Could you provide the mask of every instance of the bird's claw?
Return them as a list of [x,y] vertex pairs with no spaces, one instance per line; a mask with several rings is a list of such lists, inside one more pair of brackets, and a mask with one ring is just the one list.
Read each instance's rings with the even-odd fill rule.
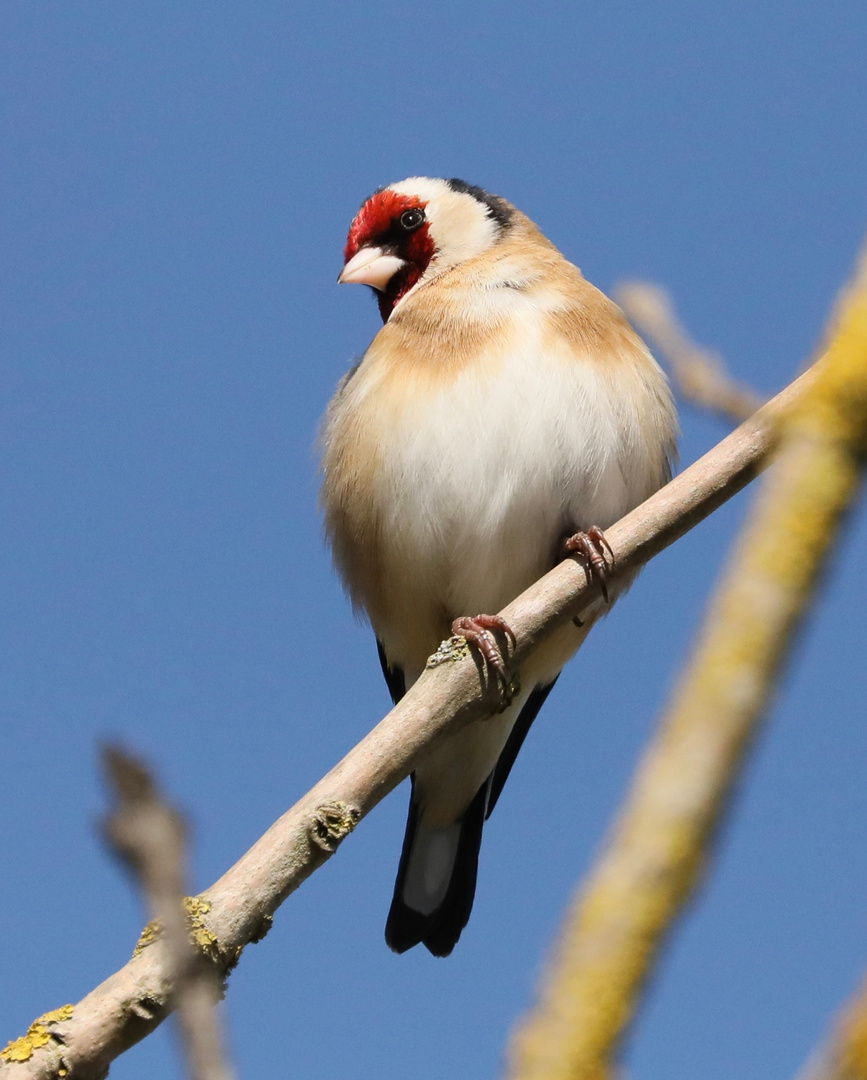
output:
[[513,682],[509,674],[503,654],[492,632],[498,631],[514,644],[515,636],[508,624],[500,616],[480,614],[475,616],[466,616],[455,619],[452,624],[453,633],[464,638],[469,645],[477,649],[488,668],[498,679],[504,699],[504,708],[510,702],[513,695]]
[[578,554],[582,559],[588,576],[598,581],[603,599],[608,603],[609,599],[608,588],[609,566],[606,555],[610,558],[611,567],[615,566],[613,552],[602,530],[596,526],[592,526],[585,532],[578,532],[564,540],[565,551],[569,554]]

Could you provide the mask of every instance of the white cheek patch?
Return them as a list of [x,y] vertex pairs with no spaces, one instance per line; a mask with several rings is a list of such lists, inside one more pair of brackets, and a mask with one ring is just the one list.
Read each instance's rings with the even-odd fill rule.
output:
[[500,227],[484,204],[465,192],[453,191],[445,180],[422,177],[415,177],[390,186],[390,190],[426,203],[425,212],[436,248],[436,252],[429,272],[423,276],[428,279],[431,271],[437,273],[478,256],[493,246],[500,237]]
[[480,255],[495,244],[500,234],[500,227],[490,215],[486,206],[467,194],[451,191],[428,204],[427,212],[431,225],[431,232],[437,244],[439,257],[444,265],[454,266]]

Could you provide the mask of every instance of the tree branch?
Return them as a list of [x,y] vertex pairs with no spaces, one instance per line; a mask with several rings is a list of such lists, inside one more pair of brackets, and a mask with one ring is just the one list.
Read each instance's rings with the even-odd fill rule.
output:
[[708,858],[711,842],[747,751],[756,734],[777,679],[835,541],[845,512],[856,496],[867,449],[867,257],[844,303],[835,337],[819,366],[821,374],[784,420],[781,448],[709,609],[694,652],[635,777],[631,791],[605,850],[571,908],[538,1004],[516,1032],[511,1049],[511,1080],[606,1080],[612,1076],[614,1058],[671,925],[694,892]]
[[[497,686],[481,684],[477,666],[465,651],[453,645],[443,650],[405,697],[338,765],[272,826],[234,866],[197,900],[202,920],[223,971],[231,970],[246,945],[262,938],[281,902],[332,855],[341,841],[380,800],[404,780],[433,745],[468,722],[494,712],[499,703]],[[47,1028],[50,1037],[22,1060],[0,1059],[0,1080],[51,1080],[64,1074],[76,1080],[103,1078],[111,1061],[157,1026],[171,1009],[171,965],[161,939],[144,944],[128,963]],[[616,558],[613,578],[634,571],[697,524],[747,484],[763,466],[775,438],[776,421],[816,379],[812,368],[730,436],[636,510],[605,533]],[[501,612],[515,633],[516,645],[511,660],[516,667],[554,629],[598,600],[598,584],[589,580],[579,562],[567,559]]]

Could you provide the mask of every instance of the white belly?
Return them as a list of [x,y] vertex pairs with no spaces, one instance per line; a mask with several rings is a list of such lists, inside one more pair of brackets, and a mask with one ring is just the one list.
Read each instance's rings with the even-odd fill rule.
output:
[[359,408],[375,415],[378,467],[370,489],[378,521],[377,556],[383,580],[382,595],[369,605],[361,598],[391,659],[402,664],[412,679],[457,615],[496,612],[554,564],[563,535],[593,525],[608,527],[659,484],[659,451],[650,458],[631,421],[632,406],[624,408],[625,385],[619,395],[609,372],[601,374],[599,362],[544,352],[536,339],[515,344],[512,349],[506,357],[482,358],[431,393],[423,382],[418,393],[397,395],[374,383],[360,395]]

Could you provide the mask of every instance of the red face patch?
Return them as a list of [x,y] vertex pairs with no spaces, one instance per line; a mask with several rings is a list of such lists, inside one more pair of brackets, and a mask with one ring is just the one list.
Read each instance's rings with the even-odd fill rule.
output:
[[373,195],[365,202],[351,225],[344,253],[346,262],[364,246],[376,246],[382,238],[391,231],[393,225],[404,211],[414,208],[422,209],[427,204],[389,190],[384,190]]
[[395,305],[417,282],[428,266],[435,251],[435,245],[429,231],[429,223],[425,221],[420,227],[407,231],[401,227],[401,216],[408,210],[423,210],[427,204],[418,199],[386,189],[373,195],[364,204],[351,225],[344,252],[346,263],[363,247],[382,247],[403,260],[406,265],[396,273],[383,291],[377,294],[384,322],[388,319]]

